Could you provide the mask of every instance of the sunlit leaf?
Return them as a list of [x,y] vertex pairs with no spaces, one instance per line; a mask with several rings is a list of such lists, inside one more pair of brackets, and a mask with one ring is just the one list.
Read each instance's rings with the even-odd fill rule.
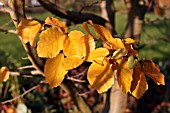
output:
[[108,60],[108,59],[105,58],[103,62],[103,65],[99,65],[98,63],[94,62],[93,62],[89,68],[87,76],[87,78],[89,82],[98,92],[99,93],[105,92],[106,91],[113,85],[114,81],[114,73],[110,66],[110,64]]
[[62,65],[63,63],[63,67],[65,70],[69,70],[77,67],[83,63],[84,62],[82,57],[76,56],[71,56],[64,58]]
[[130,38],[126,38],[122,41],[126,44],[136,44],[137,43],[134,39]]
[[59,54],[54,58],[50,58],[46,61],[45,65],[44,72],[46,79],[49,84],[51,88],[59,86],[63,80],[65,76],[65,74],[69,71],[67,71],[62,67],[62,63],[64,59],[64,55],[65,54],[61,53]]
[[101,25],[95,24],[91,21],[89,20],[88,22],[92,25],[94,29],[96,34],[102,41],[107,42],[107,41],[112,39],[113,38],[110,32],[108,31],[110,30],[108,30],[104,27]]
[[119,86],[122,91],[126,93],[130,91],[131,83],[133,79],[132,77],[133,71],[133,69],[129,69],[128,66],[128,64],[126,60],[122,59],[123,60],[117,60],[118,65],[117,66],[117,79]]
[[111,47],[117,50],[122,48],[126,48],[125,47],[121,39],[117,38],[110,38],[112,39],[108,40],[108,43],[113,46]]
[[20,35],[24,43],[30,42],[31,47],[32,46],[35,46],[36,44],[36,38],[38,34],[42,27],[40,23],[38,21],[34,20],[22,20],[17,27],[17,30],[16,31],[18,35]]
[[145,61],[143,65],[143,72],[147,75],[152,78],[154,82],[158,85],[165,85],[164,76],[160,71],[159,66],[158,68],[158,64],[157,66],[153,61]]
[[51,58],[56,56],[61,51],[63,47],[63,44],[65,37],[64,33],[59,30],[57,30],[54,28],[48,28],[48,29],[41,32],[40,36],[40,40],[38,42],[37,50],[39,58],[40,57],[47,57]]
[[64,45],[63,51],[66,56],[74,56],[72,55],[84,56],[88,55],[91,51],[95,49],[95,43],[93,37],[90,35],[86,35],[83,33],[79,31],[76,30],[72,31],[71,31],[68,36],[70,36],[65,40]]
[[47,24],[55,27],[62,30],[62,32],[67,33],[67,28],[65,24],[56,18],[52,17],[47,17],[45,21],[45,24]]
[[4,66],[0,68],[0,82],[3,82],[1,81],[6,82],[8,80],[9,76],[9,69],[6,67]]
[[140,66],[139,66],[135,68],[134,67],[133,76],[133,80],[131,84],[131,91],[132,95],[138,99],[143,96],[143,94],[147,91],[148,87],[148,85],[144,74],[141,70]]
[[113,59],[119,59],[126,55],[128,52],[126,49],[122,48],[120,49],[119,49],[113,53],[112,58]]
[[98,48],[96,49],[91,52],[90,52],[88,56],[86,56],[85,60],[88,61],[92,62],[92,61],[96,60],[94,61],[103,61],[104,57],[108,55],[109,53],[109,51],[105,48]]

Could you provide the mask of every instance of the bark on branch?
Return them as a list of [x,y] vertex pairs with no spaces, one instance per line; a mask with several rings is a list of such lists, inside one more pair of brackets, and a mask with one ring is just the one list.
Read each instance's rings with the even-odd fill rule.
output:
[[108,22],[108,21],[101,17],[93,14],[88,13],[84,13],[72,11],[70,11],[63,9],[60,8],[56,5],[52,3],[48,0],[38,0],[41,5],[47,10],[55,15],[60,17],[63,18],[67,19],[76,24],[83,23],[84,21],[91,20],[95,23],[98,24],[105,26]]

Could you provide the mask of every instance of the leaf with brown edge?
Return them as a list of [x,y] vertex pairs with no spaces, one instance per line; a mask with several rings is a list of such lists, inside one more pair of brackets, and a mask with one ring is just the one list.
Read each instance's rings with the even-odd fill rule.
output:
[[103,62],[103,65],[99,65],[98,63],[94,62],[90,65],[89,70],[88,68],[87,78],[89,82],[98,92],[99,93],[105,92],[113,85],[114,81],[114,73],[110,66],[110,64],[107,58],[105,58]]
[[82,27],[84,29],[89,33],[87,34],[91,34],[90,30],[88,26],[87,22],[83,22]]
[[147,91],[148,87],[148,85],[144,74],[141,70],[140,64],[138,67],[134,68],[133,73],[133,80],[131,84],[131,94],[138,99],[142,97],[145,92]]
[[60,30],[64,33],[67,33],[67,28],[65,24],[56,18],[52,17],[47,17],[45,21],[45,24],[47,24],[55,27],[59,29],[62,29]]
[[71,56],[64,58],[62,65],[65,70],[69,70],[77,67],[83,63],[84,62],[83,57],[81,57],[74,55],[75,56]]
[[117,79],[119,86],[122,91],[126,93],[130,91],[131,83],[133,79],[132,76],[133,73],[133,69],[129,69],[128,66],[128,64],[126,60],[124,59],[119,60],[115,61],[117,62]]
[[38,21],[34,20],[22,20],[17,27],[16,33],[21,36],[22,39],[24,43],[30,42],[31,47],[32,46],[35,46],[36,44],[36,38],[38,34],[42,27],[40,23]]
[[52,58],[56,56],[63,48],[63,43],[65,39],[65,37],[66,37],[64,33],[59,30],[57,30],[54,28],[48,28],[48,29],[41,32],[40,36],[40,40],[38,41],[37,52],[39,57],[47,57]]
[[8,80],[9,76],[9,69],[6,67],[4,66],[0,68],[0,82],[6,82]]
[[65,76],[65,74],[69,71],[67,71],[63,68],[62,63],[64,59],[64,55],[65,54],[61,53],[59,54],[55,57],[54,58],[50,58],[46,61],[44,69],[44,72],[46,79],[52,89],[53,88],[59,86],[63,80]]
[[86,35],[80,31],[74,30],[75,31],[71,31],[68,35],[68,38],[64,41],[64,45],[63,50],[64,54],[69,57],[70,56],[77,55],[81,57],[84,56],[88,55],[91,51],[95,49],[95,43],[93,37],[90,35]]
[[107,41],[112,39],[113,38],[110,32],[108,31],[110,30],[108,30],[104,27],[100,25],[96,24],[94,24],[91,20],[87,21],[92,25],[94,29],[96,34],[99,38],[100,39],[104,42],[108,42]]
[[98,48],[92,51],[85,57],[85,61],[93,62],[94,60],[97,61],[101,61],[102,62],[105,56],[106,56],[110,53],[109,52],[106,48]]
[[165,85],[164,76],[160,71],[159,66],[157,65],[152,61],[144,61],[143,65],[142,66],[143,72],[151,78],[152,78],[154,82],[158,85]]

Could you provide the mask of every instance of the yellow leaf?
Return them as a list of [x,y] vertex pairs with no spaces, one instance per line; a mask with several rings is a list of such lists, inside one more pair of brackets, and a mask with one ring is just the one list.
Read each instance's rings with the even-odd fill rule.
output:
[[108,60],[108,59],[105,58],[103,62],[103,65],[99,65],[98,63],[93,62],[89,68],[88,70],[87,77],[87,78],[89,82],[98,92],[99,93],[105,92],[106,91],[113,85],[114,81],[114,73],[110,66],[110,64]]
[[117,50],[122,48],[126,48],[125,47],[121,39],[117,38],[110,38],[112,39],[108,40],[108,42],[111,46],[112,45],[113,48]]
[[137,44],[137,43],[134,39],[130,38],[126,38],[123,40],[125,44]]
[[89,53],[90,54],[86,56],[85,60],[88,61],[93,62],[94,60],[97,61],[101,61],[102,62],[105,56],[106,56],[110,53],[109,52],[106,48],[98,48],[96,49]]
[[122,48],[120,49],[119,49],[113,53],[112,58],[113,59],[120,59],[128,53],[128,51],[126,49]]
[[47,57],[51,58],[56,56],[63,48],[63,43],[65,39],[65,37],[64,33],[59,30],[57,30],[54,28],[48,28],[48,29],[41,32],[40,36],[40,40],[38,42],[37,50],[39,58],[40,57]]
[[64,58],[63,63],[62,62],[63,67],[65,70],[69,70],[77,67],[83,63],[84,62],[82,57],[76,56],[71,56]]
[[73,31],[71,31],[68,36],[69,37],[65,40],[64,44],[63,51],[66,56],[70,56],[77,55],[83,57],[81,56],[86,56],[88,54],[93,50],[95,49],[95,43],[93,37],[90,35],[86,35],[79,31],[75,30]]
[[143,94],[147,91],[148,87],[148,85],[144,74],[145,73],[141,72],[141,70],[139,66],[135,68],[134,69],[133,76],[133,80],[131,84],[131,91],[132,95],[138,99],[143,96]]
[[22,20],[19,24],[16,31],[18,35],[20,35],[24,43],[30,42],[30,44],[31,46],[35,46],[36,44],[36,38],[38,34],[42,27],[40,23],[38,21],[34,20]]
[[0,68],[0,82],[4,81],[5,82],[8,80],[9,76],[9,69],[6,67],[4,66]]
[[158,85],[165,85],[164,76],[160,71],[159,66],[158,68],[158,64],[157,66],[153,61],[145,61],[142,68],[143,68],[143,72],[147,75],[152,78],[154,82]]
[[96,34],[102,41],[107,42],[107,41],[112,39],[113,38],[110,32],[108,31],[110,30],[108,30],[102,26],[97,24],[94,24],[91,20],[87,21],[92,25],[94,29]]
[[47,24],[55,27],[62,30],[62,32],[67,33],[67,28],[65,24],[56,18],[51,17],[47,17],[45,21],[45,24]]
[[124,59],[120,59],[122,60],[117,60],[118,65],[117,66],[117,79],[120,89],[122,89],[122,91],[126,93],[130,91],[131,83],[133,79],[132,77],[133,71],[133,70],[128,68],[128,64],[126,60]]
[[64,59],[64,55],[65,54],[61,53],[59,54],[54,58],[50,58],[46,61],[45,65],[44,72],[46,79],[52,89],[53,88],[59,86],[63,80],[65,76],[65,74],[69,71],[64,70],[63,66],[62,68],[62,63]]

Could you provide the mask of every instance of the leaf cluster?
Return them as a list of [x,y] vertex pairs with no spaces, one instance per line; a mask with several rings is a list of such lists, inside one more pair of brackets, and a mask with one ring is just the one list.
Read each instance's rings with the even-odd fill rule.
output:
[[[94,23],[90,20],[82,24],[82,27],[87,31],[87,35],[78,30],[74,30],[68,33],[66,25],[57,19],[52,17],[48,17],[43,24],[35,20],[22,20],[17,28],[17,33],[22,39],[24,43],[28,42],[37,49],[38,56],[44,58],[48,58],[45,64],[44,72],[46,79],[52,89],[53,88],[59,86],[64,79],[69,70],[71,70],[79,66],[84,62],[90,62],[92,63],[89,67],[87,74],[87,79],[92,86],[100,93],[107,91],[113,85],[115,80],[117,80],[121,90],[126,93],[130,93],[137,98],[140,98],[148,88],[148,85],[146,79],[145,74],[152,78],[154,82],[158,85],[164,85],[164,75],[160,72],[159,68],[153,61],[144,59],[137,59],[138,55],[137,51],[133,49],[132,44],[136,44],[135,40],[128,38],[122,40],[118,38],[114,38],[109,31],[104,27],[100,25]],[[102,41],[104,46],[96,49],[95,41]],[[92,34],[89,28],[89,24],[92,26],[98,38],[95,38]],[[36,38],[39,33],[39,39],[36,44]],[[45,26],[50,26],[46,29]]]

